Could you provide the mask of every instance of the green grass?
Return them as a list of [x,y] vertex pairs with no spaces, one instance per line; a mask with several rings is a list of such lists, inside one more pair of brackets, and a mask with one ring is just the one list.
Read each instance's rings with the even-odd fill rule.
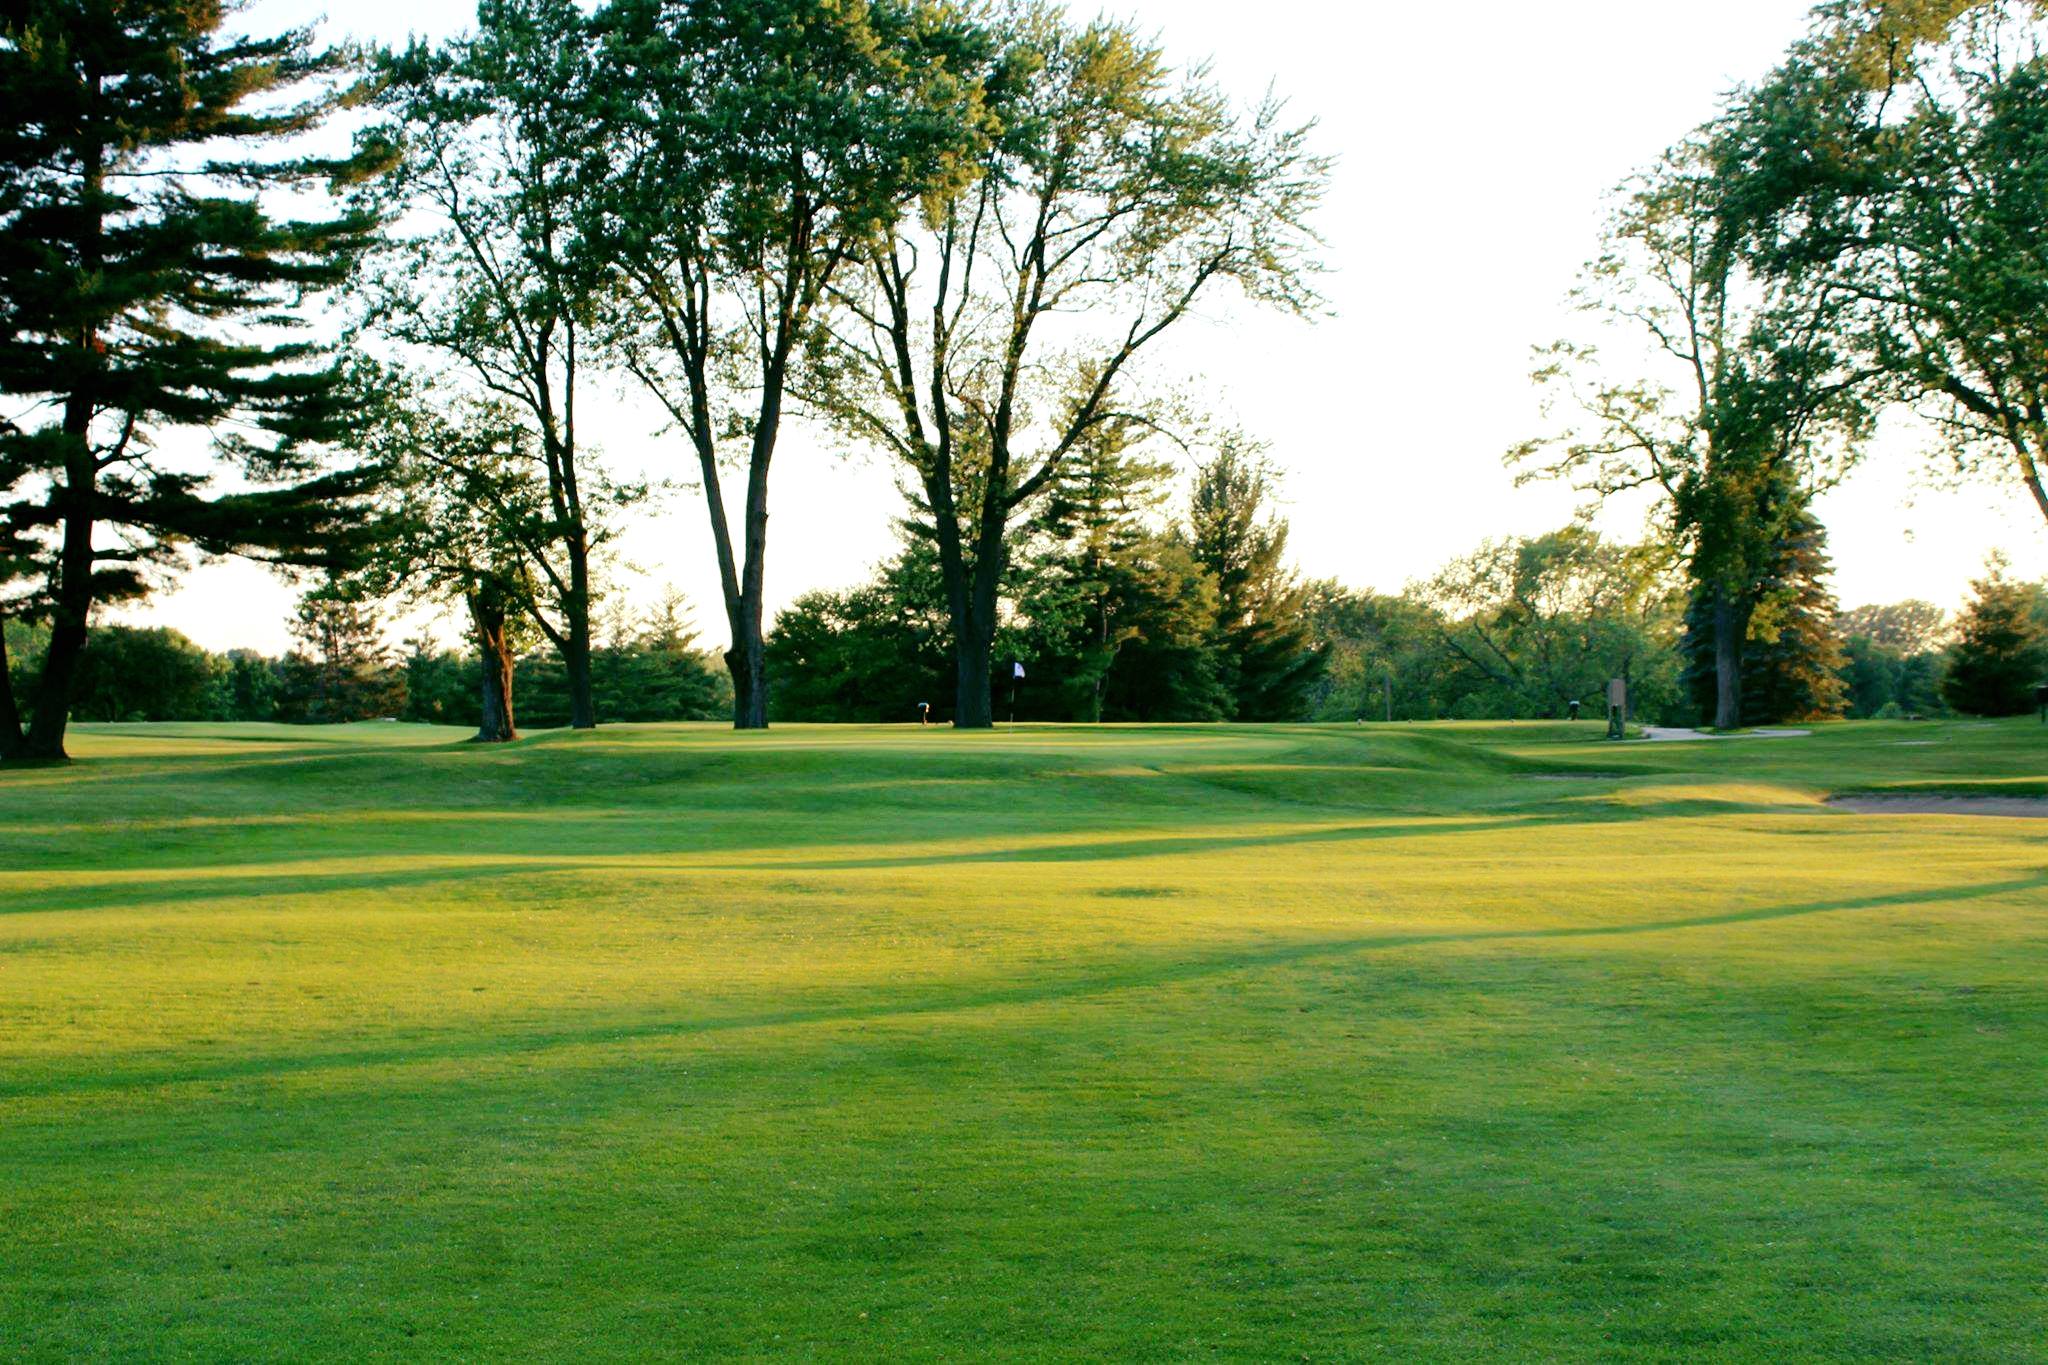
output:
[[0,1354],[10,1359],[814,1357],[821,1359],[2041,1359],[2048,1335],[2048,822],[1960,816],[1852,815],[1820,804],[1832,790],[2048,792],[2048,735],[2032,723],[1835,725],[1808,739],[1612,747],[1580,726],[1026,728],[980,737],[908,729],[637,727],[480,750],[420,727],[85,727],[73,767],[0,773]]

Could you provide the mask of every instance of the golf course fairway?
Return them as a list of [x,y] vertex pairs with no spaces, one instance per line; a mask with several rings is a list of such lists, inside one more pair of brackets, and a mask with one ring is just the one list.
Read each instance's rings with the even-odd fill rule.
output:
[[416,725],[79,727],[71,766],[0,772],[0,1355],[9,1360],[407,1358],[2039,1360],[2048,1354],[2048,819],[1831,808],[1837,792],[2048,797],[2048,731],[2030,721],[1830,724],[1798,738],[1602,744],[1596,723],[1464,725],[919,728],[647,726],[544,734],[494,749]]

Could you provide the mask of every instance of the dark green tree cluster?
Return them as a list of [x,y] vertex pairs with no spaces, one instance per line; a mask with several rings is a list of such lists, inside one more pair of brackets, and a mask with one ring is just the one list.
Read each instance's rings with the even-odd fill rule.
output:
[[1927,717],[1946,711],[1940,687],[1946,667],[1947,614],[1929,602],[1913,600],[1852,609],[1837,616],[1837,632],[1844,641],[1843,683],[1847,691],[1848,715],[1857,718]]
[[[487,665],[478,649],[450,650],[423,638],[398,651],[389,648],[371,604],[316,592],[303,600],[292,624],[293,648],[275,658],[242,648],[214,655],[175,630],[111,624],[93,626],[82,654],[74,716],[83,721],[241,721],[321,723],[397,720],[450,725],[474,724]],[[713,720],[729,712],[730,698],[722,668],[697,642],[678,598],[670,595],[645,617],[612,619],[592,648],[594,695],[603,715],[622,723]],[[552,655],[536,654],[520,659],[513,685],[519,710],[541,726],[568,725],[574,706],[567,670]],[[33,677],[47,644],[47,632],[12,623],[7,644],[20,676]]]
[[2044,623],[2043,596],[2040,585],[2018,582],[2008,578],[2004,561],[1994,555],[1985,576],[1972,584],[1974,595],[1958,619],[1948,667],[1941,684],[1942,695],[1951,707],[1966,714],[1996,717],[2023,713],[2036,707],[2036,689],[2048,685],[2048,623]]
[[[1287,526],[1270,511],[1270,475],[1229,444],[1199,468],[1188,515],[1170,522],[1162,516],[1172,466],[1146,456],[1135,427],[1107,426],[1062,470],[1004,582],[1002,623],[992,641],[990,690],[1008,713],[1025,719],[1170,721],[1303,718],[1323,662],[1306,622],[1307,594],[1283,559]],[[912,522],[904,551],[871,583],[848,592],[808,594],[778,616],[769,647],[781,685],[776,704],[793,716],[818,719],[902,719],[922,700],[944,719],[953,703],[944,580],[930,527]]]

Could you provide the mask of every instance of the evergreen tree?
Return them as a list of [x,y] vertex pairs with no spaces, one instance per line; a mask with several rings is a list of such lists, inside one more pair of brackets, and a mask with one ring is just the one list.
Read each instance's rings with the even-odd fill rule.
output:
[[1141,546],[1143,570],[1125,606],[1124,619],[1133,635],[1120,651],[1103,689],[1103,712],[1105,719],[1143,721],[1212,721],[1227,718],[1231,698],[1219,675],[1220,654],[1215,641],[1219,606],[1216,582],[1178,537],[1158,535]]
[[[0,336],[0,392],[46,420],[0,426],[0,591],[0,614],[46,618],[51,627],[23,731],[11,688],[0,687],[0,757],[60,760],[89,618],[96,604],[144,595],[147,566],[175,562],[181,545],[304,563],[332,562],[346,552],[352,521],[346,504],[368,481],[361,471],[325,471],[314,453],[343,430],[342,373],[304,339],[308,298],[341,283],[374,224],[358,213],[302,220],[273,215],[277,194],[367,174],[378,162],[373,152],[338,162],[264,152],[319,125],[345,95],[343,57],[313,48],[304,30],[267,38],[224,36],[222,0],[135,0],[117,5],[31,0],[0,12]],[[215,448],[253,487],[210,496],[205,474],[175,470],[155,459],[158,435],[168,428],[210,428],[234,422]]]
[[1301,719],[1326,662],[1315,648],[1309,622],[1307,591],[1284,565],[1288,523],[1269,514],[1265,506],[1273,489],[1270,470],[1238,441],[1229,441],[1199,471],[1184,537],[1192,557],[1216,582],[1218,678],[1228,697],[1229,719],[1264,721]]
[[1955,710],[1969,715],[2002,716],[2024,713],[2034,705],[2034,688],[2048,681],[2048,639],[2034,613],[2037,591],[2034,585],[2016,582],[2006,576],[2007,560],[1996,553],[1988,560],[1986,576],[1972,583],[1974,597],[1958,618],[1948,673],[1942,687],[1944,697]]
[[[1059,717],[1094,722],[1103,720],[1112,674],[1125,647],[1135,642],[1152,644],[1148,670],[1155,685],[1167,682],[1160,671],[1173,644],[1203,648],[1214,622],[1188,612],[1204,595],[1190,592],[1190,580],[1201,573],[1184,554],[1173,555],[1147,519],[1164,501],[1171,467],[1132,451],[1133,429],[1120,423],[1099,428],[1056,477],[1038,521],[1039,539],[1022,564],[1022,612],[1037,626],[1032,654],[1037,668],[1036,694],[1060,696]],[[1215,696],[1192,699],[1176,668],[1174,685],[1144,708],[1153,716],[1207,720],[1218,714]],[[1193,691],[1213,694],[1213,663],[1206,671],[1210,683]]]
[[405,708],[405,673],[393,666],[375,618],[364,604],[322,589],[304,596],[290,628],[298,647],[285,661],[284,693],[279,702],[280,719],[304,723],[339,723],[398,716]]
[[1828,582],[1832,571],[1824,525],[1808,510],[1792,519],[1777,561],[1763,583],[1759,607],[1752,617],[1745,657],[1744,707],[1755,716],[1779,720],[1822,720],[1839,718],[1846,710],[1847,694],[1839,673],[1846,661],[1843,643],[1835,624],[1839,609]]
[[[1849,708],[1849,689],[1841,676],[1849,661],[1837,626],[1838,606],[1827,581],[1833,567],[1826,551],[1826,530],[1810,510],[1803,509],[1790,517],[1769,566],[1760,578],[1742,652],[1740,725],[1838,718]],[[1696,591],[1686,616],[1686,678],[1696,711],[1703,717],[1716,717],[1718,695],[1712,595]]]

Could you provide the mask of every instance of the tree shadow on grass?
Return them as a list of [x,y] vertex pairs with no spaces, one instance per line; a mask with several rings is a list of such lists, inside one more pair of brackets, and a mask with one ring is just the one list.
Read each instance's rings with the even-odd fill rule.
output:
[[1055,1003],[1180,985],[1228,975],[1414,948],[1610,939],[1896,907],[1945,905],[2048,889],[2048,870],[2035,875],[1972,885],[1922,889],[1624,924],[1378,934],[1261,946],[1175,960],[1154,958],[1016,984],[938,990],[896,1001],[825,1004],[690,1018],[585,1018],[574,1026],[458,1036],[445,1033],[413,1043],[228,1059],[189,1066],[113,1067],[59,1077],[0,1081],[0,1099],[31,1099],[152,1087],[265,1079],[321,1071],[493,1060],[552,1050],[623,1044],[809,1025],[878,1024],[919,1017]]

